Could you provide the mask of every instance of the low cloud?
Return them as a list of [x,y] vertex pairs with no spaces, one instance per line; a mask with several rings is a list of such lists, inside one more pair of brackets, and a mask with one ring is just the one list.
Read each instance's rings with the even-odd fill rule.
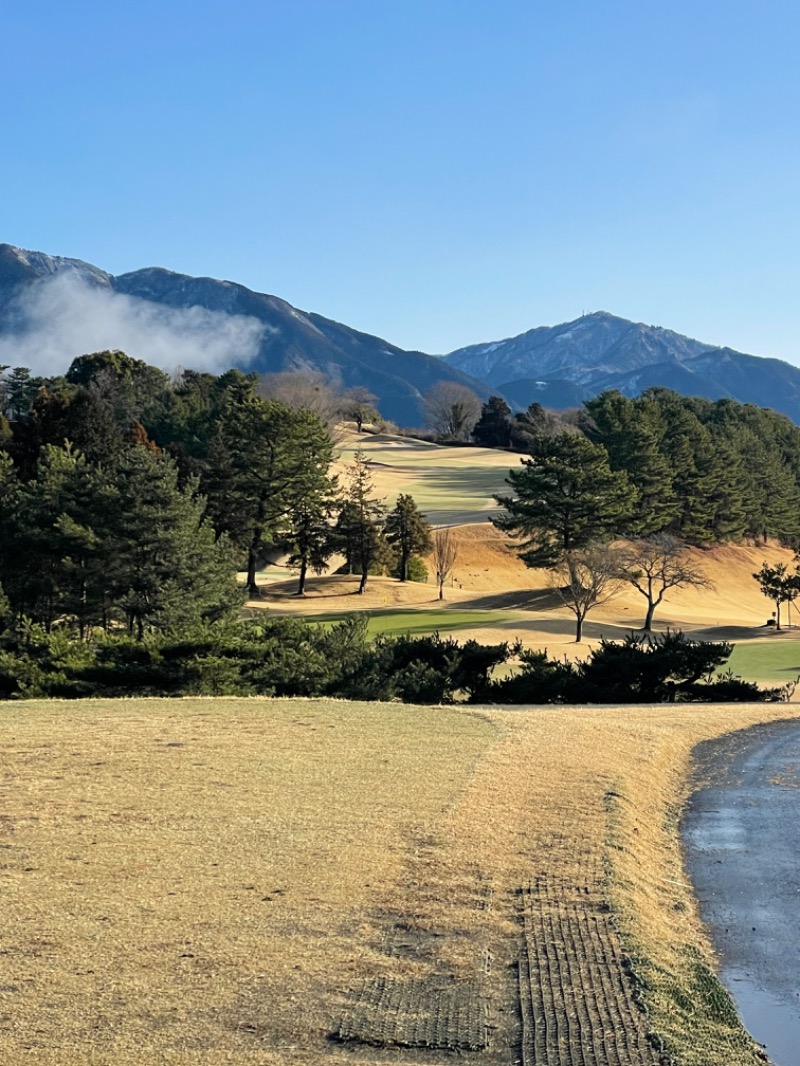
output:
[[219,373],[235,365],[244,366],[254,359],[267,327],[256,318],[193,307],[185,309],[168,307],[88,283],[77,275],[61,273],[37,282],[26,288],[10,309],[11,331],[0,336],[0,364],[29,367],[34,374],[46,376],[63,374],[76,356],[108,349],[120,349],[134,357],[172,372],[177,367]]

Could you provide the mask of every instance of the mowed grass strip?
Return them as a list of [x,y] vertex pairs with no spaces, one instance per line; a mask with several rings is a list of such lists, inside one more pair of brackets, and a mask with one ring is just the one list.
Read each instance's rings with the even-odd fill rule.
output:
[[476,447],[460,447],[441,445],[390,435],[351,434],[340,447],[340,458],[336,466],[337,472],[344,472],[357,449],[362,450],[370,464],[370,470],[377,493],[385,496],[389,507],[393,506],[399,493],[410,493],[419,507],[434,525],[449,525],[482,520],[500,511],[493,497],[509,492],[505,481],[511,468],[519,467],[521,454]]
[[[456,607],[437,610],[414,609],[406,610],[371,610],[368,616],[367,633],[370,638],[378,635],[399,636],[408,635],[417,636],[429,635],[437,632],[443,635],[498,625],[508,626],[525,617],[518,613],[501,610],[461,610]],[[307,622],[328,626],[342,622],[351,615],[348,611],[347,612],[317,613],[304,617]]]
[[[619,947],[632,960],[652,1025],[685,1066],[755,1066],[761,1055],[728,1011],[720,1013],[710,951],[682,865],[677,819],[687,791],[692,749],[699,741],[763,721],[800,715],[788,705],[498,709],[430,708],[310,700],[148,700],[0,704],[0,951],[0,1062],[101,1063],[341,1063],[354,1061],[353,1050],[327,1039],[376,981],[398,990],[407,1004],[428,988],[433,1002],[419,1004],[421,1019],[461,981],[479,989],[491,1036],[480,1066],[508,1065],[518,1057],[523,897],[537,886],[548,886],[537,913],[551,931],[567,900],[573,932],[608,903],[616,922],[595,925],[602,939],[623,935]],[[564,941],[571,982],[540,965],[556,1032],[573,1018],[575,994],[594,1002],[609,994],[603,967],[582,964]],[[359,1063],[387,1062],[386,1052],[362,1047]],[[425,1064],[450,1062],[447,1053],[430,1049]],[[609,942],[608,960],[620,956]]]
[[794,682],[800,678],[800,630],[791,630],[772,634],[768,637],[735,643],[728,665],[735,673],[749,680],[781,683]]

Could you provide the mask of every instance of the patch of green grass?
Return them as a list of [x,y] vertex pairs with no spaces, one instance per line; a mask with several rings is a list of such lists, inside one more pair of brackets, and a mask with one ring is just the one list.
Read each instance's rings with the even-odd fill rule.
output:
[[506,480],[510,469],[519,466],[520,454],[473,447],[458,447],[434,445],[397,437],[391,439],[366,437],[342,448],[342,462],[352,462],[353,444],[359,444],[372,466],[371,471],[376,488],[392,507],[399,493],[410,493],[423,513],[434,525],[480,522],[499,511],[493,496],[508,492]]
[[[431,634],[435,632],[443,634],[513,622],[519,616],[503,610],[463,610],[443,608],[430,610],[400,610],[392,609],[369,612],[368,634],[371,638],[380,635],[399,636],[409,634],[414,636]],[[348,611],[307,616],[306,621],[329,626],[348,618]]]
[[766,639],[736,643],[728,664],[735,674],[754,681],[793,682],[800,674],[800,633],[784,636],[775,635]]

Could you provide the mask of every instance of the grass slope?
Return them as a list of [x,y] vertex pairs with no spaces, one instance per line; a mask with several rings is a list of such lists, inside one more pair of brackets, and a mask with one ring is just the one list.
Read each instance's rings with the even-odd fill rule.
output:
[[344,474],[357,449],[361,449],[368,459],[375,489],[391,508],[400,493],[412,494],[419,508],[433,525],[457,525],[484,520],[499,511],[493,499],[494,494],[505,494],[508,490],[505,480],[510,469],[519,465],[522,455],[485,448],[440,445],[389,434],[366,434],[348,433],[340,445],[340,457],[335,471]]
[[[700,740],[761,721],[800,713],[786,706],[595,709],[545,708],[509,712],[280,700],[142,700],[0,704],[0,843],[2,850],[0,1061],[7,1064],[320,1063],[451,1062],[453,1049],[489,1038],[474,1060],[492,1066],[518,1061],[577,1061],[571,1041],[600,1049],[612,1031],[633,1064],[655,1061],[622,959],[632,957],[654,1028],[687,1066],[748,1066],[762,1060],[734,1019],[712,976],[710,952],[683,871],[676,828],[693,746]],[[547,1012],[559,1042],[537,1050],[532,1007]],[[430,1042],[424,1051],[400,1051],[416,1032]],[[359,1038],[345,1047],[328,1039],[334,1032]]]

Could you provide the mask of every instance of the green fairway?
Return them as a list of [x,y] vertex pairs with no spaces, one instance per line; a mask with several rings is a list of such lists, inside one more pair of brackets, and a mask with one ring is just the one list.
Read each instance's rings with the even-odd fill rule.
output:
[[728,664],[735,674],[754,681],[791,682],[800,677],[800,633],[787,636],[775,635],[765,639],[736,643]]
[[505,480],[510,469],[519,466],[521,454],[477,447],[459,447],[435,444],[397,436],[366,434],[343,445],[341,451],[343,464],[351,461],[356,447],[363,451],[370,464],[370,472],[377,491],[392,505],[400,493],[411,493],[420,509],[434,525],[447,525],[486,521],[489,516],[500,512],[493,496],[509,491]]
[[[508,624],[522,616],[505,610],[463,610],[444,608],[431,610],[399,610],[393,609],[368,612],[368,635],[372,637],[383,634],[392,636],[407,635],[426,635],[438,632],[442,634],[454,633],[460,630],[481,628],[498,624]],[[305,621],[327,625],[332,625],[347,618],[351,612],[338,612],[308,616]]]

